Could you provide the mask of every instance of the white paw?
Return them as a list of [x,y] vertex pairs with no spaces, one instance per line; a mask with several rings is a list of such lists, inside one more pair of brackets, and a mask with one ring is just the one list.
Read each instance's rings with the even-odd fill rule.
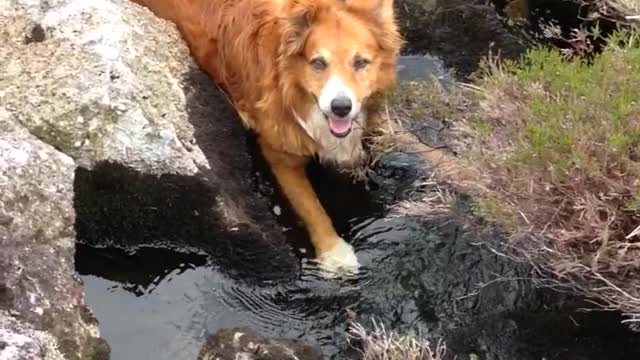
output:
[[333,274],[342,272],[353,273],[358,271],[360,265],[352,246],[347,243],[341,238],[339,238],[335,246],[330,250],[321,254],[318,258],[319,263],[321,268],[326,271]]

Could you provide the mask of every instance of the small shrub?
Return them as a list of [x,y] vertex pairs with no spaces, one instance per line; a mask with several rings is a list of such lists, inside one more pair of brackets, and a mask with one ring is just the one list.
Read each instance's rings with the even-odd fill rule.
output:
[[473,134],[473,141],[467,140],[465,155],[469,166],[476,166],[490,178],[490,187],[479,197],[478,208],[483,216],[504,226],[526,257],[544,265],[566,284],[578,291],[591,295],[607,308],[619,310],[631,317],[630,322],[640,319],[640,35],[634,33],[618,33],[610,38],[604,51],[588,63],[575,59],[569,60],[558,51],[547,49],[530,50],[520,62],[486,61],[474,82],[479,90],[478,116],[471,116],[456,124],[465,135]]

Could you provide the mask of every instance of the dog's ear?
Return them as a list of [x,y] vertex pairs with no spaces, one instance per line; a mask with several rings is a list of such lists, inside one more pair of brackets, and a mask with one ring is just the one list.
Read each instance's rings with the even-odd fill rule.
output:
[[281,50],[281,54],[285,56],[290,56],[301,52],[303,48],[312,26],[317,16],[318,11],[318,7],[313,1],[305,0],[292,0],[284,11],[285,15],[282,35]]
[[349,12],[350,11],[373,25],[371,28],[375,35],[381,48],[388,51],[397,52],[402,45],[402,39],[399,33],[394,12],[394,0],[341,0],[344,4]]
[[349,10],[360,15],[384,24],[394,23],[394,0],[339,0],[344,3]]
[[396,23],[394,11],[394,0],[342,0],[348,10],[360,17],[373,24],[372,28],[382,49],[393,51],[397,51],[402,44],[402,40],[398,31],[398,27]]

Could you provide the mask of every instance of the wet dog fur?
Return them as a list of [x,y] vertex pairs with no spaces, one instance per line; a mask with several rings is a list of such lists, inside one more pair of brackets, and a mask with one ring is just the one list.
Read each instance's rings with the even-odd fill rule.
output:
[[359,265],[352,247],[337,234],[331,220],[320,203],[306,175],[306,164],[314,158],[343,167],[354,166],[364,160],[363,137],[367,131],[381,123],[381,100],[383,93],[395,85],[396,63],[401,41],[394,17],[393,0],[132,0],[150,9],[158,16],[174,23],[180,31],[197,63],[225,93],[247,128],[255,131],[262,152],[281,189],[296,213],[304,222],[319,261],[328,270],[355,270]]

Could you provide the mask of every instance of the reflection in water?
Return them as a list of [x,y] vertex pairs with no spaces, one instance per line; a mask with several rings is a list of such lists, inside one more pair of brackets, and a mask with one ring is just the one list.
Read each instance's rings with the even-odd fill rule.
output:
[[[324,280],[305,270],[297,281],[259,287],[230,279],[200,255],[191,255],[196,263],[188,263],[189,255],[173,253],[174,259],[156,249],[143,249],[130,256],[136,257],[106,255],[102,250],[80,247],[78,268],[86,283],[88,301],[100,321],[103,334],[112,347],[114,360],[137,359],[194,359],[206,335],[227,327],[248,326],[267,336],[298,339],[319,347],[328,358],[342,359],[348,348],[344,334],[351,311],[361,320],[366,321],[372,316],[399,331],[416,329],[429,336],[447,335],[450,345],[463,354],[472,353],[486,354],[488,359],[631,359],[640,355],[639,337],[627,334],[610,316],[603,319],[582,314],[554,313],[543,293],[530,287],[528,282],[516,280],[496,282],[481,289],[477,296],[466,296],[475,290],[475,285],[493,280],[496,273],[507,279],[521,279],[525,274],[488,251],[468,245],[473,239],[454,224],[425,226],[397,219],[373,219],[353,229],[358,235],[353,243],[365,268],[358,278],[346,280],[342,283]],[[616,337],[605,338],[608,333],[619,333]],[[545,331],[550,325],[556,332]],[[106,280],[91,273],[116,280]]]

